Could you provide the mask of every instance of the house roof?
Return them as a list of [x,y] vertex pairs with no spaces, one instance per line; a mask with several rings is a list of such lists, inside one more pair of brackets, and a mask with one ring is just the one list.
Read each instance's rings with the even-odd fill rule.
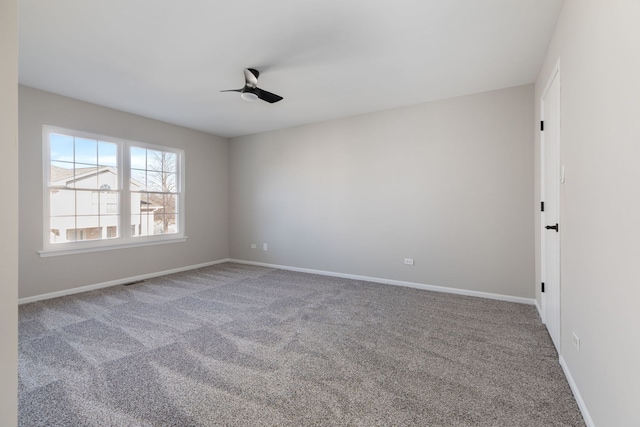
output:
[[[81,168],[72,169],[70,168],[64,168],[50,164],[50,180],[53,185],[66,186],[70,182],[88,177],[94,174],[109,172],[116,174],[115,170],[109,166],[104,166]],[[131,179],[129,182],[140,189],[144,187],[144,185],[135,179]]]
[[[50,169],[50,176],[51,182],[56,182],[64,180],[73,179],[74,175],[74,169],[66,168],[59,167],[51,164]],[[96,171],[96,168],[79,168],[75,169],[75,173],[78,176],[86,175],[88,173]]]

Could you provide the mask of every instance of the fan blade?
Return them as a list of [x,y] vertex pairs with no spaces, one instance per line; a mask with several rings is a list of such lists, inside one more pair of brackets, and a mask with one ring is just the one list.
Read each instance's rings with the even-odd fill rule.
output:
[[244,69],[244,73],[246,84],[247,86],[255,88],[257,85],[257,81],[259,76],[259,72],[257,70],[248,68],[249,69]]
[[222,90],[219,92],[241,92],[244,90],[242,89],[236,89],[232,90]]
[[274,103],[279,101],[283,99],[283,97],[258,88],[255,88],[255,93],[258,97],[260,99],[270,103]]

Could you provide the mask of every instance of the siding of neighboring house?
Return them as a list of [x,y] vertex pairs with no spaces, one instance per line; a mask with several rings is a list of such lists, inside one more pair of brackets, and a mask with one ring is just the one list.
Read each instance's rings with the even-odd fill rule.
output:
[[[106,167],[76,170],[68,169],[51,166],[51,187],[63,187],[51,190],[50,201],[50,238],[52,243],[63,243],[71,241],[115,238],[122,235],[122,231],[118,229],[121,221],[118,213],[119,193],[107,189],[117,189],[119,184],[117,175],[112,168]],[[141,201],[141,193],[131,192],[131,221],[132,235],[136,236],[154,234],[154,228],[156,224],[155,213],[158,207]],[[138,190],[142,188],[136,182],[131,180],[131,190]],[[97,185],[103,191],[87,190]]]

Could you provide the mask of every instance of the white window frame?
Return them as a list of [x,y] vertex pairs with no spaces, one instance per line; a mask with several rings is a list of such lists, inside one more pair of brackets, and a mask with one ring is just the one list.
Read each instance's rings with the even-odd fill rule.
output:
[[[133,141],[81,131],[52,126],[43,125],[43,248],[39,253],[41,257],[75,254],[81,253],[169,243],[184,242],[187,238],[185,231],[185,191],[184,168],[185,160],[184,151],[179,148],[156,145],[143,142]],[[117,169],[118,167],[119,219],[118,225],[119,237],[107,239],[52,243],[50,239],[51,218],[50,195],[50,186],[49,181],[51,172],[50,145],[50,134],[62,134],[71,136],[98,140],[117,144],[118,150]],[[131,229],[131,192],[130,188],[131,170],[131,164],[130,159],[131,147],[136,147],[173,153],[177,155],[176,166],[178,205],[177,233],[143,236],[132,236]]]

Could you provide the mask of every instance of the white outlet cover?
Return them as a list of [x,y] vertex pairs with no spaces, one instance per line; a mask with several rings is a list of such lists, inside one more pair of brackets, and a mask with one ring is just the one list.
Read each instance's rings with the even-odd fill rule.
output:
[[257,245],[255,244],[251,244],[251,248],[254,249],[258,248],[257,247]]

